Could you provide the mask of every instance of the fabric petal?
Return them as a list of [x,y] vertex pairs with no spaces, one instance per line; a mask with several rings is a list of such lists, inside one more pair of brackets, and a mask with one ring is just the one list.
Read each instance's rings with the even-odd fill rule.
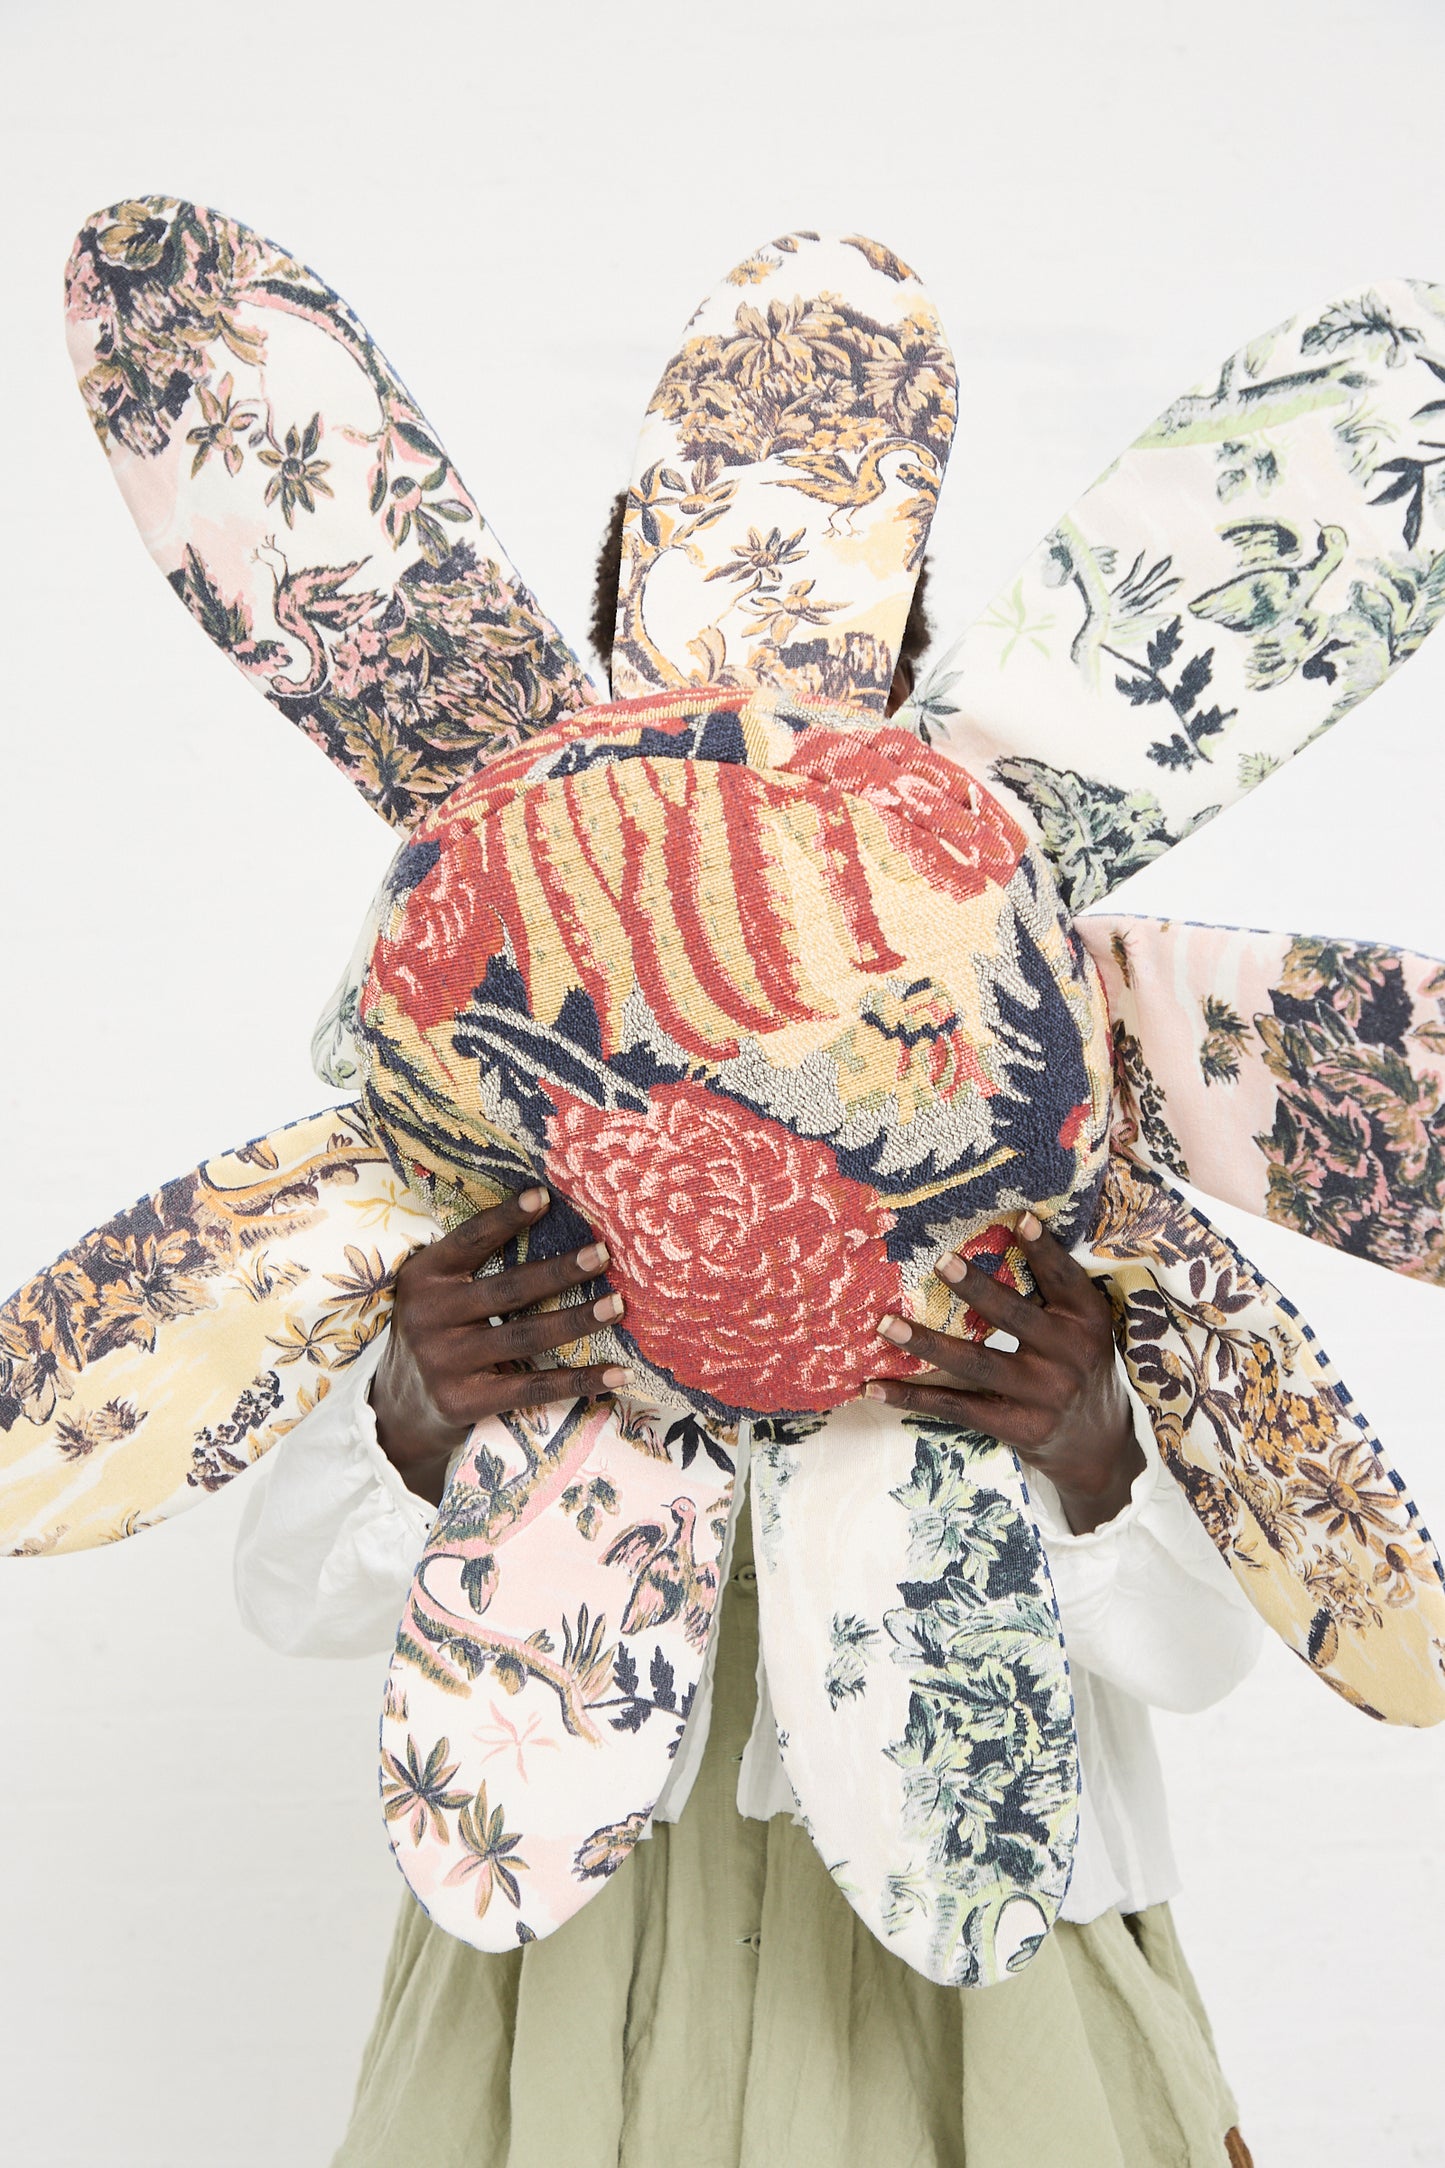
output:
[[808,1832],[840,1890],[883,1945],[938,1984],[985,1986],[1023,1969],[1049,1933],[1067,1890],[1078,1820],[1079,1775],[1068,1667],[1048,1568],[1017,1459],[992,1441],[950,1426],[906,1420],[878,1404],[860,1402],[829,1417],[822,1435],[755,1447],[752,1465],[761,1631],[783,1763]]
[[1264,779],[1369,694],[1414,653],[1445,612],[1445,504],[1438,410],[1445,367],[1445,286],[1393,279],[1271,328],[1169,406],[1057,523],[1016,577],[943,656],[899,718],[943,746],[1017,811],[1053,858],[1066,897],[1076,909],[1092,903]]
[[1414,1278],[1445,1285],[1445,963],[1384,944],[1100,914],[1079,920],[1078,930],[1102,973],[1113,1024],[1118,1146],[1139,1162],[1186,1178],[1209,1193],[1333,1247]]
[[67,275],[67,336],[83,396],[124,498],[167,582],[214,643],[319,747],[389,823],[406,829],[489,755],[598,697],[586,673],[516,573],[426,418],[347,303],[299,260],[238,222],[191,202],[153,195],[97,212],[76,237]]
[[0,1553],[36,1555],[112,1542],[175,1515],[240,1475],[298,1423],[367,1347],[389,1317],[393,1274],[405,1255],[438,1231],[398,1179],[358,1104],[329,1108],[206,1162],[116,1215],[27,1282],[0,1309]]
[[483,1950],[504,1950],[552,1932],[595,1896],[644,1833],[682,1738],[706,1660],[732,1499],[735,1437],[674,1425],[642,1406],[581,1401],[479,1424],[451,1478],[408,1595],[388,1676],[381,1733],[383,1807],[397,1864],[428,1915],[450,1934]]
[[1075,1251],[1085,1269],[1105,1283],[1130,1379],[1149,1410],[1162,1457],[1253,1604],[1292,1650],[1343,1698],[1381,1720],[1424,1727],[1445,1719],[1445,1568],[1407,1492],[1309,1328],[1283,1296],[1200,1214],[1157,1174],[1116,1155],[1110,1159],[1094,1234]]
[[696,311],[652,398],[639,441],[626,515],[612,677],[615,698],[637,696],[680,684],[766,684],[882,715],[956,421],[956,376],[943,329],[920,281],[890,250],[862,236],[783,235],[738,264]]

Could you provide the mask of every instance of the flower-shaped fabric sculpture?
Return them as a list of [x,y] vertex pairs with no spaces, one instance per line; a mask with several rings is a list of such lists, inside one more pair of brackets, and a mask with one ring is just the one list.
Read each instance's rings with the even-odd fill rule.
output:
[[[1012,1222],[1035,1205],[1109,1290],[1122,1349],[1170,1470],[1252,1600],[1311,1669],[1372,1716],[1419,1725],[1445,1717],[1445,1586],[1429,1536],[1306,1326],[1165,1178],[1169,1173],[1398,1271],[1445,1279],[1445,971],[1383,948],[1077,912],[1262,779],[1386,678],[1445,611],[1445,539],[1428,431],[1445,365],[1445,289],[1395,283],[1276,328],[1167,410],[1069,514],[892,724],[883,708],[956,417],[954,369],[933,308],[907,265],[866,238],[788,234],[740,264],[694,317],[649,406],[629,500],[609,702],[519,580],[428,424],[352,313],[310,270],[230,219],[161,198],[91,219],[69,267],[71,343],[87,406],[149,547],[189,612],[404,835],[316,1041],[320,1073],[355,1096],[170,1183],[77,1245],[0,1312],[0,1541],[17,1556],[116,1539],[177,1511],[266,1453],[382,1327],[396,1262],[437,1227],[541,1176],[559,1201],[531,1239],[552,1249],[604,1235],[628,1315],[590,1349],[634,1366],[637,1395],[479,1426],[451,1481],[401,1620],[383,1716],[382,1799],[403,1873],[448,1930],[492,1950],[558,1927],[602,1883],[646,1827],[704,1668],[739,1454],[751,1450],[764,1640],[786,1769],[822,1857],[871,1929],[934,1980],[980,1985],[1028,1962],[1067,1888],[1078,1788],[1066,1654],[1020,1467],[1005,1448],[860,1402],[884,1310],[976,1328],[932,1269],[947,1246],[1019,1278]],[[511,1773],[473,1717],[503,1689],[538,1751]]]

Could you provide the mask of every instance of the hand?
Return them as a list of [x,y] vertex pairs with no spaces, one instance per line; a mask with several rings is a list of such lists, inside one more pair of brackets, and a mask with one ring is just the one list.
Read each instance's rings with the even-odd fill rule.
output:
[[542,1217],[551,1202],[546,1189],[533,1188],[471,1218],[407,1258],[398,1272],[388,1343],[370,1390],[379,1443],[412,1490],[438,1504],[444,1488],[448,1461],[476,1422],[500,1412],[555,1400],[597,1396],[627,1384],[631,1373],[616,1366],[525,1370],[515,1364],[583,1336],[592,1323],[614,1323],[625,1310],[622,1296],[608,1292],[589,1306],[572,1306],[536,1315],[516,1315],[550,1295],[596,1278],[610,1262],[605,1246],[597,1243],[572,1254],[476,1277],[480,1266],[524,1227]]
[[1127,1503],[1134,1478],[1146,1463],[1117,1366],[1108,1299],[1031,1212],[1023,1214],[1015,1231],[1040,1293],[1028,1300],[957,1255],[945,1258],[937,1269],[977,1315],[1019,1341],[1015,1353],[989,1347],[889,1316],[879,1321],[880,1336],[928,1360],[935,1368],[918,1379],[871,1381],[864,1395],[937,1420],[963,1424],[1007,1443],[1056,1487],[1071,1530],[1083,1534],[1115,1516]]

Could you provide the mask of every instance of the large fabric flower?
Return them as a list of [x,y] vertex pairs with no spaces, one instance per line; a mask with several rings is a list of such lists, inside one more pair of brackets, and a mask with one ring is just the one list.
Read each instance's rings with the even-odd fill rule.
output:
[[548,1175],[608,1243],[627,1302],[626,1330],[649,1361],[728,1406],[820,1410],[857,1398],[866,1379],[895,1368],[874,1333],[878,1317],[903,1305],[899,1271],[884,1247],[892,1216],[873,1191],[843,1175],[830,1148],[695,1082],[657,1086],[646,1111],[607,1110],[549,1086],[557,1111],[549,1122],[545,1158]]

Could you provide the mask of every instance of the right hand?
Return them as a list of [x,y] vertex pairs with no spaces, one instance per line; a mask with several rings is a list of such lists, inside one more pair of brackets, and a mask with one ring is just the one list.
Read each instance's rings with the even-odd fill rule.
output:
[[630,1372],[617,1366],[520,1370],[516,1363],[584,1336],[592,1322],[614,1325],[624,1311],[623,1297],[609,1291],[589,1307],[573,1305],[535,1315],[516,1315],[547,1297],[598,1277],[610,1260],[600,1242],[568,1255],[476,1277],[481,1265],[522,1229],[540,1219],[551,1202],[546,1190],[534,1187],[460,1224],[445,1236],[413,1252],[399,1268],[387,1347],[369,1391],[380,1445],[412,1491],[436,1504],[442,1498],[448,1462],[475,1423],[494,1414],[556,1400],[598,1396],[629,1383]]

